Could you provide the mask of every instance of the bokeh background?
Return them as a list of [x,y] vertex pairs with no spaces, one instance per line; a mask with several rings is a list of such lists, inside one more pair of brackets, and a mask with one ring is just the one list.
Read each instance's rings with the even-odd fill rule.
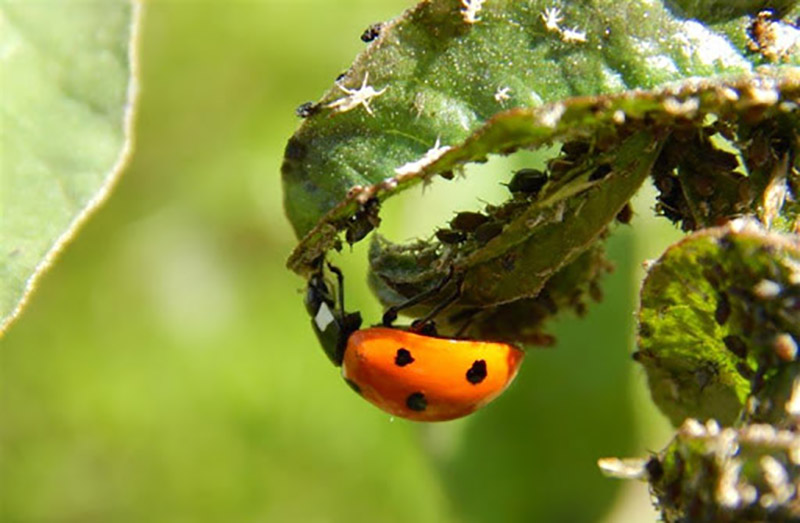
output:
[[[115,191],[42,280],[26,311],[0,343],[0,520],[12,522],[240,521],[245,522],[513,522],[654,521],[645,486],[602,478],[595,461],[600,457],[642,455],[661,448],[669,438],[665,421],[651,406],[642,371],[633,363],[633,313],[643,260],[657,255],[677,233],[651,216],[652,196],[641,196],[632,227],[616,227],[608,249],[618,269],[604,282],[605,300],[582,319],[567,317],[553,326],[560,343],[553,349],[531,349],[515,385],[493,405],[464,420],[426,426],[392,418],[370,406],[345,386],[318,346],[302,304],[304,282],[283,266],[295,240],[283,213],[279,170],[284,144],[299,123],[293,109],[300,103],[317,99],[364,46],[358,37],[370,23],[395,17],[412,2],[352,0],[176,1],[148,2],[141,35],[142,89],[134,158]],[[387,205],[382,234],[405,240],[431,230],[458,209],[502,198],[510,169],[536,161],[528,155],[471,169],[467,180],[415,190]],[[336,259],[347,275],[349,308],[362,310],[368,322],[377,320],[381,311],[365,285],[365,242]]]

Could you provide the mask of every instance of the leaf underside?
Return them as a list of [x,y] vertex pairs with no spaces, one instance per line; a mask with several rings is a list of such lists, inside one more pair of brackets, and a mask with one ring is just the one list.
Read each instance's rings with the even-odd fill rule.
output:
[[3,2],[0,6],[0,46],[4,51],[0,60],[0,74],[4,79],[0,101],[2,168],[2,218],[0,222],[0,331],[19,313],[36,280],[88,215],[107,195],[129,150],[130,138],[129,121],[136,89],[133,69],[132,42],[139,7],[127,1],[70,3]]

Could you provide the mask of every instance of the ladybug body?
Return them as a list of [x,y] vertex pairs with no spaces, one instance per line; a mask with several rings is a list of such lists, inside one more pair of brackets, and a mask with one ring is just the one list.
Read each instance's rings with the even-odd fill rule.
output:
[[445,421],[468,415],[493,400],[502,393],[515,377],[524,354],[520,349],[504,343],[438,338],[393,328],[375,327],[355,331],[350,335],[344,355],[342,370],[343,378],[365,399],[390,414],[416,421]]
[[506,343],[444,338],[388,326],[360,329],[361,321],[359,313],[344,312],[342,289],[343,277],[339,270],[329,265],[339,280],[338,297],[332,293],[320,272],[310,278],[305,302],[313,328],[324,350],[334,364],[342,367],[342,375],[346,382],[365,399],[391,415],[417,421],[445,421],[465,416],[487,404],[500,395],[514,379],[524,356],[523,351]]

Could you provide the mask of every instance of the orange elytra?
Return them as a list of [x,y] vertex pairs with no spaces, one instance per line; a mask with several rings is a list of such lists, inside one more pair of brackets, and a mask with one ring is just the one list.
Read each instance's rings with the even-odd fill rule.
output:
[[393,328],[375,327],[355,331],[349,336],[342,366],[342,376],[366,400],[392,415],[416,421],[445,421],[465,416],[484,406],[500,395],[514,379],[524,356],[523,351],[506,343],[451,339],[428,336]]
[[[387,326],[360,329],[361,318],[359,313],[345,313],[344,308],[342,272],[329,264],[329,269],[337,275],[339,282],[338,297],[330,290],[320,269],[309,281],[305,303],[312,320],[312,326],[324,350],[334,364],[341,367],[344,380],[366,400],[392,415],[416,421],[445,421],[465,416],[484,406],[500,395],[514,379],[524,356],[523,351],[508,343],[463,339],[450,339]],[[399,308],[393,308],[384,315],[384,323],[390,323]]]

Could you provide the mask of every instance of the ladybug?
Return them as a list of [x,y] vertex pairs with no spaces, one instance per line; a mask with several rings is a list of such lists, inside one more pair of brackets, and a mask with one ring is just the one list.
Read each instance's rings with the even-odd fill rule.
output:
[[[486,405],[500,395],[514,379],[525,354],[515,346],[506,343],[460,339],[451,339],[423,333],[431,323],[427,318],[407,329],[383,325],[361,329],[361,314],[344,312],[343,275],[338,268],[327,265],[338,278],[338,291],[334,294],[320,269],[309,281],[305,303],[312,320],[312,326],[324,350],[333,363],[342,368],[342,376],[350,387],[368,401],[391,415],[415,421],[444,421],[463,417]],[[389,325],[401,306],[389,310],[383,319]],[[414,304],[421,300],[412,297]],[[437,312],[444,307],[435,307]]]

